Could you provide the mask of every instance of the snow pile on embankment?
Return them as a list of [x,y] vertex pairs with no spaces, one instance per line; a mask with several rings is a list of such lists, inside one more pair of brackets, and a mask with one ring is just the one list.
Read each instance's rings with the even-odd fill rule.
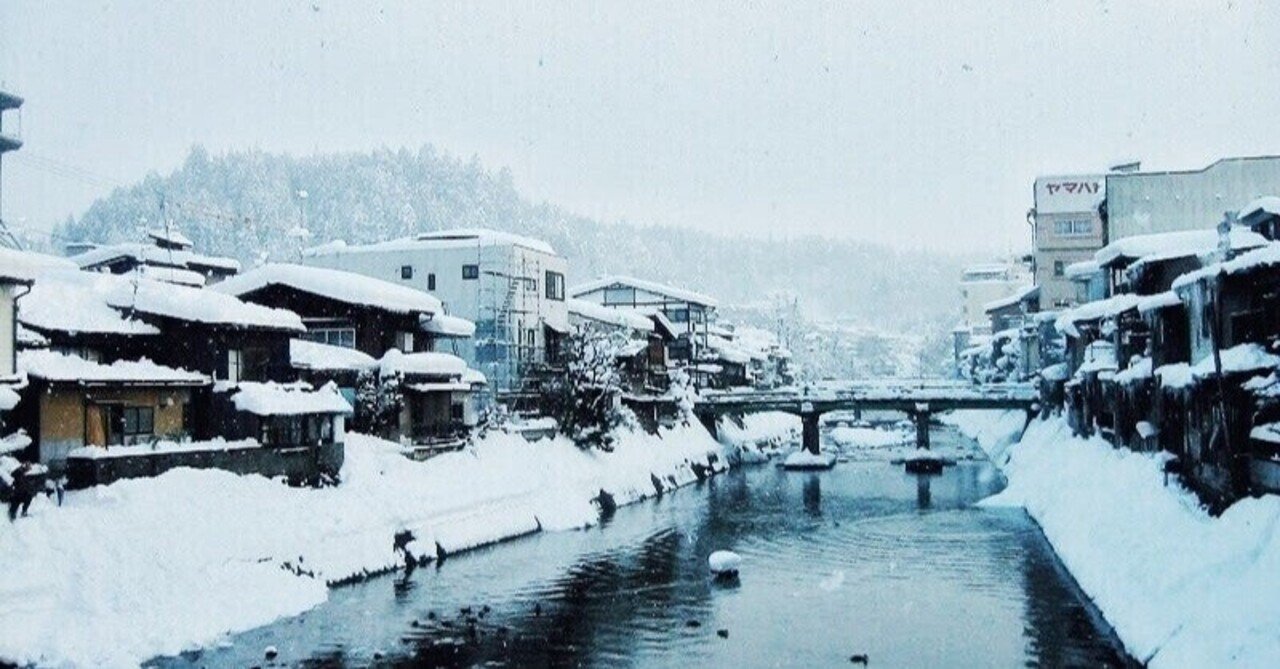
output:
[[721,441],[737,450],[737,455],[743,462],[752,463],[765,461],[772,454],[776,454],[784,447],[800,441],[801,423],[799,416],[782,412],[763,412],[740,416],[740,421],[731,419],[721,419],[716,427]]
[[613,453],[584,452],[561,437],[532,444],[515,435],[492,434],[467,451],[444,455],[424,463],[404,459],[397,445],[354,434],[348,435],[342,485],[323,489],[297,489],[263,478],[210,470],[177,469],[154,479],[131,480],[68,494],[61,509],[39,497],[29,517],[0,527],[0,658],[22,664],[61,666],[134,666],[147,659],[217,642],[222,636],[303,612],[327,599],[327,583],[391,568],[404,561],[393,549],[393,535],[406,529],[415,535],[409,550],[416,556],[434,557],[438,548],[451,552],[536,530],[584,527],[599,520],[594,498],[605,490],[618,505],[656,494],[655,478],[667,489],[693,481],[711,459],[723,468],[722,448],[698,425],[663,432],[661,436],[622,434]]
[[[1009,448],[1007,459],[997,457],[1010,482],[1006,490],[983,504],[1023,506],[1036,519],[1061,559],[1106,617],[1133,656],[1153,667],[1280,667],[1280,502],[1280,496],[1241,500],[1216,519],[1205,513],[1193,495],[1173,483],[1166,486],[1162,466],[1165,457],[1112,448],[1105,440],[1075,438],[1062,420],[1033,421],[1021,441]],[[1016,420],[997,414],[959,416],[961,424],[993,450],[1017,437]]]

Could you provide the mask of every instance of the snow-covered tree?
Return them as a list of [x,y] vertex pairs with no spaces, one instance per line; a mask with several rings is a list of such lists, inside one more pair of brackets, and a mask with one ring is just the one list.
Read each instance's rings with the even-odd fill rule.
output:
[[583,448],[595,448],[607,451],[612,450],[616,430],[634,421],[634,417],[621,405],[622,387],[617,354],[625,342],[625,335],[589,327],[575,329],[565,342],[566,372],[551,383],[545,395],[548,410],[558,421],[561,432]]
[[403,397],[401,388],[402,378],[399,374],[382,374],[377,370],[360,372],[357,382],[353,421],[356,430],[385,437],[395,432],[403,406]]

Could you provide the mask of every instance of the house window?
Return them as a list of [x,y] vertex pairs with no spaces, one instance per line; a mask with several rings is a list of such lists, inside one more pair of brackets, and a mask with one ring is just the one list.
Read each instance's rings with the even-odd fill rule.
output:
[[1061,237],[1073,237],[1088,236],[1093,233],[1093,221],[1090,219],[1068,219],[1055,221],[1054,226],[1055,235]]
[[239,381],[268,381],[268,372],[271,362],[269,350],[264,347],[251,347],[243,349],[240,353],[240,360]]
[[565,300],[565,292],[564,275],[560,273],[551,271],[545,271],[545,287],[546,291],[545,296],[549,299],[559,301]]
[[403,280],[408,280],[412,279],[414,274],[413,267],[409,265],[405,265],[400,268],[400,278]]
[[308,331],[303,337],[307,340],[319,343],[346,348],[355,348],[355,332],[354,328],[315,328]]
[[406,332],[402,331],[396,333],[394,341],[394,346],[404,352],[408,353],[414,351],[414,336],[412,332]]
[[1053,275],[1056,277],[1063,277],[1065,274],[1065,261],[1054,261],[1053,270]]
[[229,349],[226,354],[226,371],[225,380],[233,383],[237,383],[241,380],[242,364],[242,352],[238,349]]
[[436,290],[436,275],[433,273],[429,273],[427,277],[427,288],[430,292]]
[[690,313],[688,309],[676,309],[669,312],[668,315],[671,320],[676,323],[687,323],[690,319]]
[[479,266],[474,264],[467,264],[462,266],[462,276],[463,280],[475,280],[479,278]]
[[154,407],[138,407],[116,406],[111,408],[112,424],[115,428],[111,443],[121,445],[131,445],[148,442],[154,436]]
[[529,293],[536,293],[538,288],[538,283],[536,279],[527,278],[524,279],[525,291]]

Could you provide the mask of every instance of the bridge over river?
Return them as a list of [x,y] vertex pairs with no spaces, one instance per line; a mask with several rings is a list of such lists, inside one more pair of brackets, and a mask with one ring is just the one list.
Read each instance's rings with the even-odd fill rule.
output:
[[929,421],[932,414],[957,409],[1020,409],[1031,413],[1037,408],[1039,394],[1032,384],[990,384],[979,386],[970,383],[930,379],[878,379],[864,381],[830,382],[771,390],[750,389],[702,392],[693,410],[714,435],[716,421],[722,416],[777,411],[798,415],[802,420],[803,447],[816,455],[819,450],[819,420],[823,414],[834,411],[890,410],[904,412],[915,422],[917,447],[929,448]]

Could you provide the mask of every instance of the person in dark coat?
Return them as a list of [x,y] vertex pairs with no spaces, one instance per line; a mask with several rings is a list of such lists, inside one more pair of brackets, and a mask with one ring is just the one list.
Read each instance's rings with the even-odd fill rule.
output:
[[30,475],[32,466],[28,463],[22,463],[10,473],[13,481],[9,496],[9,506],[8,511],[10,520],[15,522],[19,512],[25,517],[36,494],[34,477]]

